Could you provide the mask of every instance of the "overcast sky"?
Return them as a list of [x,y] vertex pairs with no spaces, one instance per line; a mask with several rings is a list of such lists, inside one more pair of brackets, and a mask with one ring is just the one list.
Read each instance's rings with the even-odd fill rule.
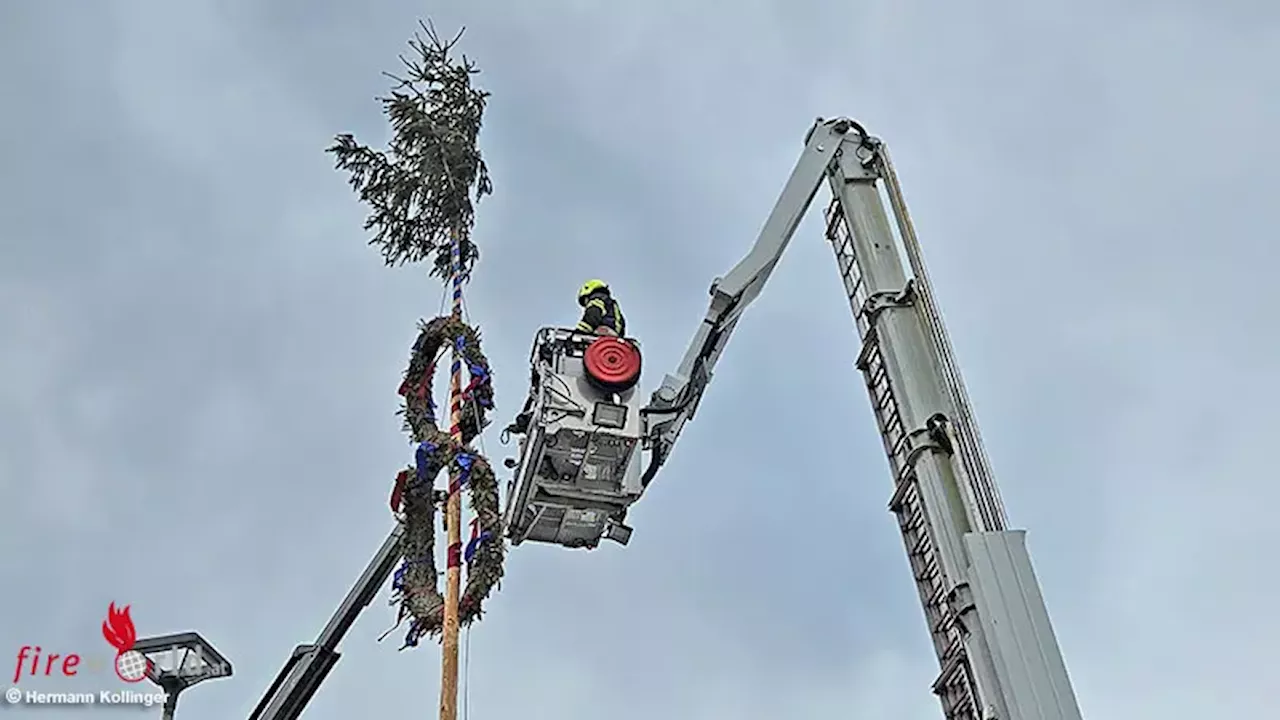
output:
[[[707,285],[746,252],[791,168],[814,116],[853,115],[891,144],[1014,526],[1024,527],[1083,711],[1090,720],[1260,718],[1276,713],[1275,543],[1280,483],[1272,461],[1279,403],[1275,232],[1280,184],[1280,7],[1260,1],[957,3],[921,0],[586,3],[227,0],[0,3],[0,542],[4,543],[0,654],[31,643],[56,652],[106,653],[99,628],[109,602],[131,603],[141,635],[197,629],[235,662],[236,677],[189,691],[178,714],[185,720],[245,718],[296,643],[311,641],[392,525],[386,501],[394,472],[411,459],[394,395],[419,318],[438,314],[442,286],[419,268],[386,270],[360,230],[364,212],[322,150],[338,131],[380,144],[388,132],[374,100],[420,15],[451,31],[460,25],[493,95],[482,140],[497,190],[479,209],[476,239],[484,255],[466,297],[495,368],[501,427],[520,407],[534,329],[575,321],[574,290],[588,276],[610,280],[646,350],[647,388],[676,363],[705,309]],[[937,719],[934,660],[888,501],[891,485],[855,361],[857,338],[815,210],[764,294],[741,323],[699,414],[651,492],[633,512],[633,545],[587,553],[524,545],[510,555],[506,582],[469,638],[469,719],[589,720]],[[374,642],[395,618],[384,593],[345,640],[343,656],[306,718],[435,717],[439,668],[435,647],[397,653],[398,636]],[[114,681],[84,677],[43,685],[62,690],[114,687]],[[492,433],[485,448],[496,465],[506,453]]]

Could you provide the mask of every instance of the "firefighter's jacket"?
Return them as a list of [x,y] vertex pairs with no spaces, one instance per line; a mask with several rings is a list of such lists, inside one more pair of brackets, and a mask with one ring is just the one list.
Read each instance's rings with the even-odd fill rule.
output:
[[575,328],[579,331],[593,333],[600,327],[606,327],[613,331],[620,337],[625,337],[625,319],[617,302],[607,294],[599,292],[590,296],[584,308],[583,316]]

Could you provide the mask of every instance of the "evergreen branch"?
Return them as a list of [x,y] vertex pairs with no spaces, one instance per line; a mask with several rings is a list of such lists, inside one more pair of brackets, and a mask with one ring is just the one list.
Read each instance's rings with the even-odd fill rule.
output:
[[403,75],[383,73],[395,83],[388,94],[378,99],[394,133],[386,151],[377,151],[357,142],[352,134],[339,134],[327,151],[334,154],[336,169],[347,172],[350,185],[369,209],[364,228],[373,234],[368,244],[378,247],[387,265],[433,260],[432,274],[447,279],[451,272],[451,241],[458,234],[464,272],[468,273],[478,258],[478,250],[471,240],[476,202],[494,190],[487,167],[477,145],[489,93],[472,86],[472,77],[480,72],[465,55],[456,60],[451,53],[466,29],[459,31],[451,40],[443,40],[430,23],[419,22],[420,29],[409,42],[411,56],[400,55]]

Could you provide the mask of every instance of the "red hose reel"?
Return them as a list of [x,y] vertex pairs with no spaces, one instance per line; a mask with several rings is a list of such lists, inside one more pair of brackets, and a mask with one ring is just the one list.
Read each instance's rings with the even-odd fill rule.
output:
[[604,336],[592,342],[587,348],[583,357],[587,378],[595,386],[604,392],[617,393],[630,389],[637,384],[640,376],[642,361],[639,349],[632,343],[620,338]]

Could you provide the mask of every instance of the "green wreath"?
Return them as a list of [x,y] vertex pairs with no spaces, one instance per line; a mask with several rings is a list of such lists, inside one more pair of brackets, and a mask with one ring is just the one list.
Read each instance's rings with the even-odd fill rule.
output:
[[[463,626],[481,617],[483,603],[498,585],[503,574],[504,545],[501,539],[501,518],[497,480],[487,460],[468,446],[486,425],[486,413],[493,408],[493,391],[488,361],[480,349],[479,332],[457,319],[446,315],[422,324],[400,391],[404,399],[405,429],[417,445],[416,464],[400,472],[392,498],[393,509],[403,510],[405,529],[402,545],[404,564],[397,570],[393,586],[402,621],[408,615],[414,618],[405,640],[405,647],[416,646],[423,635],[436,636],[443,627],[444,599],[437,586],[438,574],[434,555],[436,509],[449,494],[434,489],[435,478],[446,468],[457,485],[467,487],[474,514],[471,539],[458,561],[466,563],[467,580],[459,601],[459,621]],[[439,429],[430,389],[438,356],[453,342],[461,342],[461,357],[472,378],[463,391],[460,426],[462,441],[460,445],[447,430]]]

